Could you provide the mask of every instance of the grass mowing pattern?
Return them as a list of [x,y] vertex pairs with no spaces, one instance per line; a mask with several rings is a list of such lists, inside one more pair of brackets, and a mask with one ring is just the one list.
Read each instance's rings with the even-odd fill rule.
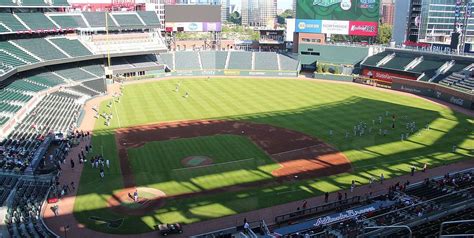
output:
[[[246,137],[231,135],[216,135],[191,138],[152,142],[148,143],[141,147],[128,150],[129,159],[131,162],[137,185],[151,187],[162,191],[169,195],[175,195],[184,193],[188,193],[234,185],[247,182],[252,182],[264,180],[272,178],[271,172],[280,166],[269,158],[262,150]],[[210,157],[213,161],[213,165],[197,168],[187,168],[181,164],[181,160],[187,157],[196,155],[201,155]]]
[[[433,166],[445,164],[469,158],[469,154],[474,148],[473,119],[424,100],[352,85],[294,80],[240,79],[222,78],[209,80],[193,79],[183,80],[179,94],[173,91],[179,80],[171,80],[126,86],[121,102],[111,109],[104,106],[109,102],[103,102],[100,110],[114,113],[111,127],[104,127],[102,118],[97,121],[93,142],[95,153],[99,153],[102,145],[106,157],[111,160],[111,171],[106,171],[106,181],[99,182],[98,171],[87,166],[83,173],[75,206],[75,217],[92,229],[112,233],[137,233],[150,231],[157,222],[180,222],[189,223],[261,208],[318,195],[348,187],[353,179],[366,183],[371,176],[377,177],[382,173],[388,178],[408,173],[411,164],[420,166],[425,162]],[[322,139],[333,145],[346,154],[353,164],[356,173],[338,175],[316,180],[300,181],[267,188],[251,189],[241,192],[229,192],[216,195],[170,201],[153,215],[141,217],[128,217],[119,229],[112,229],[89,222],[88,216],[98,216],[110,219],[116,219],[122,217],[107,210],[105,201],[113,192],[122,188],[122,182],[112,128],[120,126],[129,126],[162,121],[200,119],[228,119],[241,120],[265,123],[300,131]],[[397,127],[386,136],[380,136],[374,133],[360,137],[345,138],[345,131],[352,133],[353,126],[364,120],[370,126],[374,118],[384,117],[383,124],[372,125],[375,133],[381,128],[391,128],[391,117],[385,118],[385,111],[397,114]],[[400,134],[406,132],[404,125],[405,121],[415,121],[419,129],[429,123],[430,130],[419,130],[406,141],[400,142]],[[186,91],[191,95],[188,99],[182,97]],[[456,153],[452,153],[452,145],[458,146]],[[333,136],[329,135],[328,130],[334,130]]]

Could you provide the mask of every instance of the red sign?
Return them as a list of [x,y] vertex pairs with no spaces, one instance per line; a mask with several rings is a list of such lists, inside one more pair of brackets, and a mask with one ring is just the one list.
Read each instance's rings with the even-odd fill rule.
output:
[[368,22],[354,21],[350,21],[349,24],[349,35],[368,36],[376,36],[378,31],[378,23],[376,22]]
[[389,72],[381,71],[370,69],[363,69],[362,74],[363,75],[367,77],[376,79],[388,82],[392,82],[393,77],[394,78],[398,78],[410,80],[417,80],[417,78],[413,76],[403,75]]

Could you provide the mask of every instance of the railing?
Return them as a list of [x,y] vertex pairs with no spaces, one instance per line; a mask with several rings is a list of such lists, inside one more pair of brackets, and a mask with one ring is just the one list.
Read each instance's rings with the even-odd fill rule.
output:
[[275,218],[275,222],[276,224],[280,224],[286,222],[299,219],[308,216],[317,214],[322,212],[329,211],[333,209],[338,208],[342,206],[352,205],[360,202],[362,197],[358,196],[357,196],[339,201],[338,201],[311,208],[305,209],[298,211],[277,216]]

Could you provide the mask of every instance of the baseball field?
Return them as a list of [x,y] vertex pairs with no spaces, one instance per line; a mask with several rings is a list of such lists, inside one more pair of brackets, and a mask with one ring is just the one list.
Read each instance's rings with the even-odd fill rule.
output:
[[[155,224],[177,222],[188,224],[303,199],[349,187],[353,179],[365,185],[371,177],[377,178],[383,173],[386,179],[409,173],[411,165],[421,167],[426,163],[432,167],[472,158],[474,147],[474,119],[423,99],[356,85],[292,79],[238,79],[234,78],[190,79],[185,78],[124,85],[120,99],[101,102],[99,112],[112,114],[111,124],[107,127],[102,116],[96,122],[93,139],[93,155],[101,154],[112,163],[109,169],[105,168],[105,177],[101,180],[98,169],[89,166],[84,167],[74,208],[76,219],[91,229],[109,233],[133,234],[151,231]],[[134,202],[131,196],[136,189],[139,195],[139,202]]]

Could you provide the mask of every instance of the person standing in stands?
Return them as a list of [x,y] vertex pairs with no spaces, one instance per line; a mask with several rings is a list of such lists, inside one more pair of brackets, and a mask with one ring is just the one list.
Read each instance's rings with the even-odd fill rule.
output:
[[71,165],[71,169],[74,170],[74,168],[75,164],[73,160],[71,159],[70,161]]
[[105,176],[103,168],[100,168],[100,176],[102,180]]

